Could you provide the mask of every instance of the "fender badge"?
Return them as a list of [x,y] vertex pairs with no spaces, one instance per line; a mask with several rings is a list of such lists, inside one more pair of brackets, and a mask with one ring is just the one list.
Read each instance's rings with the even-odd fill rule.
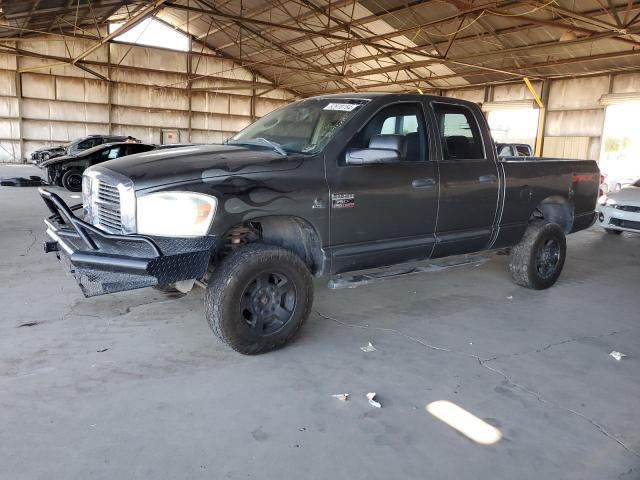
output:
[[319,198],[315,198],[313,202],[312,209],[322,209],[326,208],[326,205],[323,199]]
[[332,208],[336,209],[353,208],[355,207],[355,194],[344,194],[332,194],[331,196],[332,204]]

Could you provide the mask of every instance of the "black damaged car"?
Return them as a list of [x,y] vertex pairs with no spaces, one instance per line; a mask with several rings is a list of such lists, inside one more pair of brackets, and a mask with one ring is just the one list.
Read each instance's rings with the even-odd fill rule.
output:
[[48,184],[53,185],[62,186],[71,191],[76,192],[81,191],[82,181],[82,176],[86,168],[110,160],[125,156],[149,151],[155,149],[155,145],[140,143],[118,142],[120,143],[110,143],[104,144],[82,151],[75,155],[66,155],[54,158],[43,162],[39,165],[45,172],[45,179]]
[[47,160],[65,155],[76,155],[83,151],[105,143],[123,142],[128,140],[138,142],[138,140],[130,136],[116,135],[109,135],[94,134],[79,138],[65,145],[61,145],[43,148],[33,151],[31,155],[32,163],[38,166],[43,162]]
[[156,151],[119,158],[87,169],[83,178],[83,213],[78,215],[55,194],[44,189],[39,190],[52,215],[45,221],[49,238],[44,251],[54,251],[72,273],[86,297],[145,287],[188,292],[195,284],[206,287],[205,313],[214,334],[238,352],[257,355],[289,343],[310,314],[313,298],[313,276],[333,276],[348,272],[472,252],[511,249],[510,271],[515,283],[531,289],[545,289],[556,283],[566,259],[566,234],[585,229],[594,223],[599,174],[595,161],[555,159],[499,159],[485,118],[477,104],[451,98],[404,94],[349,94],[308,98],[280,108],[255,122],[222,145],[196,146]]

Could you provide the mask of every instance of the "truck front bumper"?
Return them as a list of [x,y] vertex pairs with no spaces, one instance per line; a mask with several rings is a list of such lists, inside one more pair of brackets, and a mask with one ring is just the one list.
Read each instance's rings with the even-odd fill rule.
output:
[[206,273],[216,240],[214,236],[196,237],[154,237],[142,235],[121,235],[109,233],[82,220],[72,213],[81,206],[70,207],[57,195],[41,187],[38,191],[52,214],[45,222],[49,239],[44,245],[45,252],[56,252],[57,256],[75,278],[83,293],[87,297],[165,284],[202,277]]

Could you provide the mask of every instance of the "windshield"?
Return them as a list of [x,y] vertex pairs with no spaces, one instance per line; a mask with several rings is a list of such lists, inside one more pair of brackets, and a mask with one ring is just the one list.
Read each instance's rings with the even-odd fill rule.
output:
[[239,144],[259,146],[285,152],[302,153],[318,153],[338,131],[340,127],[356,113],[367,101],[358,99],[335,99],[319,98],[303,100],[286,106],[272,112],[253,123],[227,141],[228,144]]

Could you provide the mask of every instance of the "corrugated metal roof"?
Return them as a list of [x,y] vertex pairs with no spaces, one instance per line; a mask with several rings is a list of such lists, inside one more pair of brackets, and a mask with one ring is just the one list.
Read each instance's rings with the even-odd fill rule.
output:
[[[615,0],[605,3],[597,0],[503,1],[476,4],[460,0],[448,2],[429,0],[282,0],[278,2],[253,0],[215,2],[211,0],[168,0],[154,13],[158,18],[191,36],[195,52],[205,48],[230,60],[278,86],[303,95],[327,92],[372,89],[387,91],[428,90],[507,81],[527,76],[537,78],[579,75],[640,68],[640,1]],[[13,39],[55,33],[100,39],[107,21],[126,19],[153,2],[110,0],[81,0],[77,6],[66,0],[2,1],[0,37]]]

